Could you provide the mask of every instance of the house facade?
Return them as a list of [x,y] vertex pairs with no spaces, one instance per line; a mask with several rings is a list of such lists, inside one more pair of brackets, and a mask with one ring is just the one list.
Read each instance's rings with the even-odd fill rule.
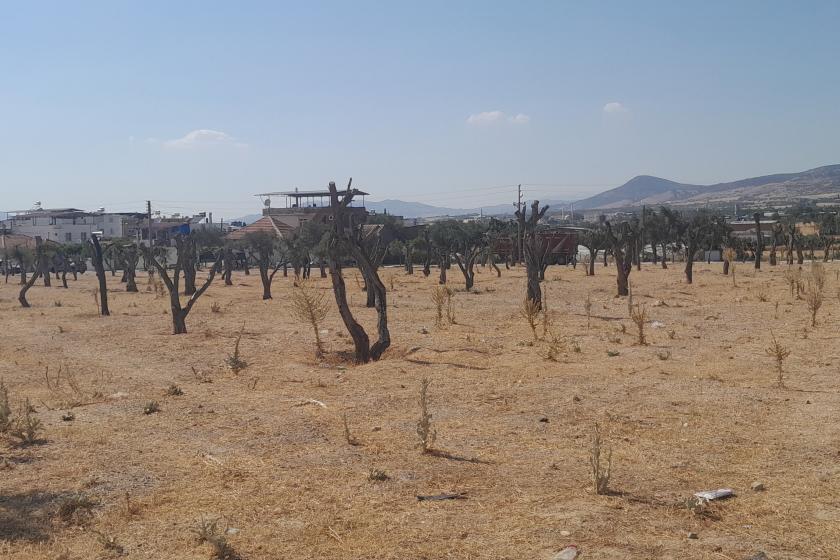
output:
[[138,221],[139,214],[95,212],[88,212],[73,208],[47,209],[36,208],[32,210],[12,213],[4,220],[0,221],[0,231],[11,234],[24,235],[30,237],[40,237],[44,240],[61,244],[86,243],[94,232],[101,232],[102,238],[113,238],[128,237]]

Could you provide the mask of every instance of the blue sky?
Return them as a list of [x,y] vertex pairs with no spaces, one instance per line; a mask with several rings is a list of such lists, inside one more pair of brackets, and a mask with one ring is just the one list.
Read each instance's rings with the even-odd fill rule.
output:
[[48,206],[140,210],[146,198],[167,211],[213,210],[230,218],[259,210],[253,193],[346,182],[348,176],[378,198],[398,198],[450,206],[475,206],[513,201],[516,183],[524,183],[527,198],[558,199],[581,197],[615,186],[640,173],[703,184],[840,162],[840,2],[246,2],[31,2],[3,2],[0,20],[0,211],[28,208],[37,200]]

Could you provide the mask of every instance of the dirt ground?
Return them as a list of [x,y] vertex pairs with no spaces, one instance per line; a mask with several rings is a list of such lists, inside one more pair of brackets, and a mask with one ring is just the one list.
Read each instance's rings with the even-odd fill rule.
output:
[[[829,263],[825,299],[816,328],[810,328],[806,303],[790,295],[783,267],[737,265],[737,288],[718,263],[697,265],[694,285],[684,284],[680,262],[665,271],[648,263],[631,275],[635,302],[646,305],[648,345],[638,345],[625,298],[615,298],[615,270],[598,265],[594,278],[570,268],[551,267],[545,284],[554,332],[565,337],[566,351],[555,362],[545,358],[549,343],[534,340],[518,309],[524,295],[524,270],[480,270],[474,293],[463,293],[460,273],[452,268],[456,325],[436,328],[430,295],[437,279],[385,268],[393,345],[381,361],[361,366],[339,363],[339,353],[351,349],[333,304],[324,328],[329,357],[315,360],[312,329],[291,317],[291,278],[276,277],[271,301],[262,301],[258,275],[235,274],[232,288],[217,280],[187,318],[189,334],[172,336],[167,300],[146,291],[146,278],[137,279],[142,293],[128,294],[116,278],[109,278],[112,317],[97,317],[90,272],[66,289],[37,286],[30,291],[31,310],[17,305],[17,284],[0,284],[0,370],[15,408],[28,397],[43,425],[42,443],[25,446],[0,435],[0,557],[7,559],[75,559],[104,558],[207,559],[213,551],[196,537],[199,524],[213,522],[239,557],[250,559],[551,559],[565,546],[576,543],[583,559],[745,559],[763,550],[770,559],[840,559],[840,348],[837,343],[839,264]],[[596,496],[591,487],[589,457],[594,423],[599,422],[612,453],[611,494]],[[422,377],[430,378],[430,405],[440,454],[424,456],[417,447],[418,395]],[[684,504],[696,491],[730,487],[737,495],[693,511]],[[784,388],[778,388],[773,359],[765,353],[772,334],[792,352],[784,364]],[[354,311],[373,332],[374,319],[349,269],[346,273]],[[224,365],[242,329],[241,354],[249,366],[236,375]],[[463,492],[465,500],[419,501],[416,496]],[[148,402],[158,401],[160,412],[143,414]],[[179,397],[164,394],[172,383],[183,389]],[[587,328],[586,295],[591,296],[591,324]],[[347,442],[344,415],[357,446]],[[329,280],[313,279],[319,288],[329,290]]]

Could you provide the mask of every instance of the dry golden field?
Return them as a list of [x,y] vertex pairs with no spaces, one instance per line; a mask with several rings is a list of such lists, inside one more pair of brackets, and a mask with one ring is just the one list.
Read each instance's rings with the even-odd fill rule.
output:
[[[565,352],[547,360],[548,341],[535,342],[519,310],[524,293],[524,270],[480,271],[475,292],[454,294],[456,324],[437,329],[430,295],[437,279],[385,268],[393,344],[381,361],[357,367],[339,359],[351,346],[333,306],[324,328],[328,355],[323,363],[314,358],[312,330],[290,315],[291,278],[275,278],[272,301],[262,301],[258,274],[236,274],[232,288],[217,280],[187,318],[189,334],[172,336],[167,300],[146,291],[146,278],[138,278],[140,294],[129,294],[109,275],[112,317],[98,318],[93,296],[95,277],[89,272],[68,288],[35,286],[30,292],[31,310],[17,305],[17,284],[0,285],[0,370],[15,410],[28,397],[43,425],[42,442],[21,447],[13,437],[0,436],[0,559],[81,559],[98,558],[207,559],[213,550],[196,537],[200,522],[213,523],[241,559],[551,559],[565,546],[576,543],[583,559],[747,559],[763,550],[770,559],[840,559],[840,371],[838,265],[828,264],[825,300],[812,329],[805,301],[790,297],[783,267],[738,265],[736,288],[718,264],[697,264],[694,286],[684,284],[680,262],[665,271],[648,264],[631,275],[635,302],[646,304],[648,345],[638,345],[626,300],[615,298],[615,268],[596,267],[596,277],[585,277],[582,269],[550,267],[545,284],[554,333],[564,337]],[[593,424],[598,422],[613,453],[609,496],[593,493],[589,462]],[[422,454],[416,443],[421,378],[427,376],[438,454]],[[693,510],[685,505],[694,492],[730,486],[738,495]],[[373,316],[349,269],[346,273],[354,310],[373,334]],[[792,352],[784,364],[784,387],[778,387],[774,360],[766,354],[772,334]],[[249,366],[236,375],[224,365],[244,324],[240,353]],[[465,500],[419,501],[416,496],[463,492]],[[150,400],[160,403],[158,413],[143,414]],[[183,389],[181,396],[165,395],[172,383]],[[591,297],[591,325],[587,328],[586,295]],[[464,285],[453,267],[451,286]],[[313,279],[319,288],[329,290],[329,280]],[[356,445],[347,442],[344,415]]]

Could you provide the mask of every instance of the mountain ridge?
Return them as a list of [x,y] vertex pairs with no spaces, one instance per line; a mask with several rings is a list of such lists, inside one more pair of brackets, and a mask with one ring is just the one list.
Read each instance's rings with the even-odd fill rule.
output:
[[778,173],[707,185],[681,183],[648,175],[639,175],[620,186],[575,202],[575,209],[606,209],[629,208],[645,205],[668,204],[678,206],[739,203],[772,205],[805,198],[815,200],[840,200],[840,164],[833,164],[793,173]]

